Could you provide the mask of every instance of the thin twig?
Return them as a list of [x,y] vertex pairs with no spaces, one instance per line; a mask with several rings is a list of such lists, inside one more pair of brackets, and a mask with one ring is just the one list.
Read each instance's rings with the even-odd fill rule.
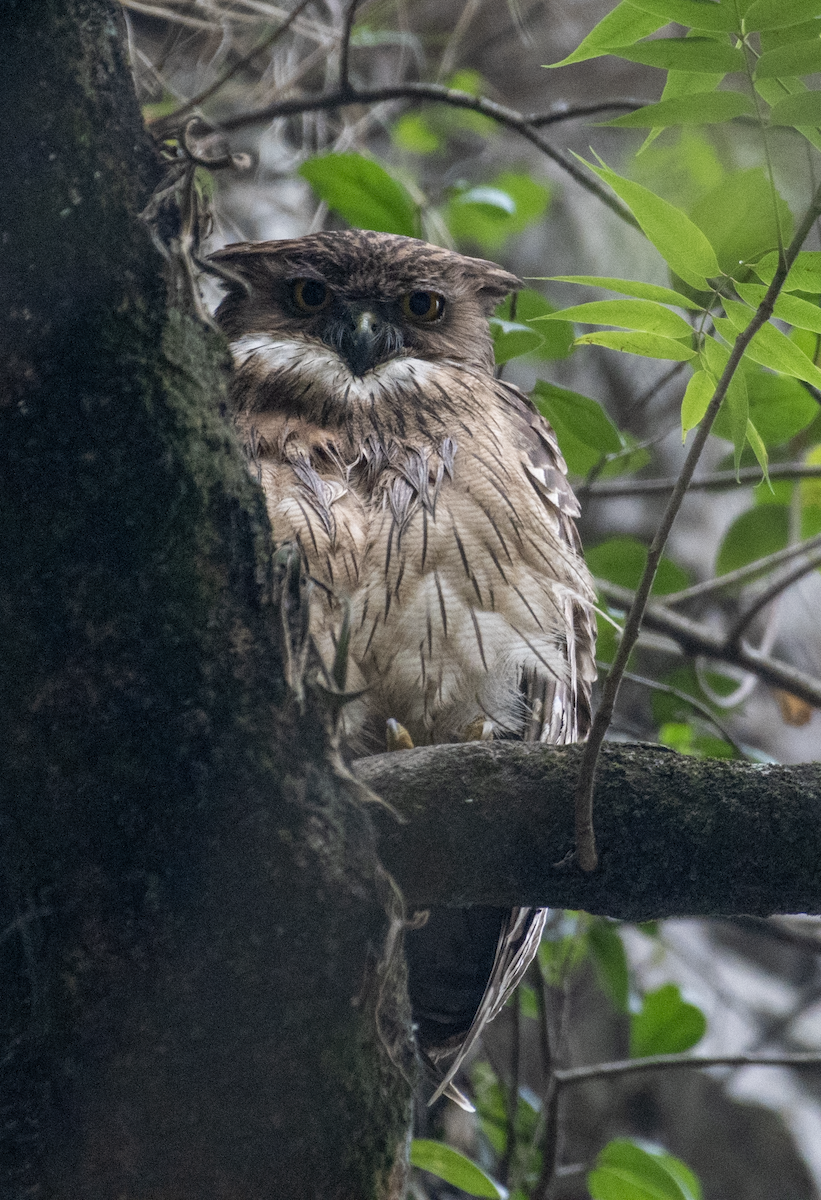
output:
[[217,79],[214,83],[176,110],[150,124],[151,131],[161,139],[179,127],[184,118],[214,95],[255,57],[260,53],[270,49],[291,27],[296,19],[314,0],[300,0],[283,23],[259,42],[246,54],[240,58]]
[[[585,492],[588,496],[596,499],[664,494],[672,491],[677,483],[675,477],[652,479],[610,480],[590,483]],[[760,467],[743,468],[737,473],[732,470],[714,472],[691,481],[688,491],[720,491],[751,483],[756,485],[762,483],[764,478]],[[805,478],[821,478],[821,466],[798,463],[771,464],[768,474],[771,479],[799,480]]]
[[665,594],[662,601],[667,608],[698,598],[711,595],[727,587],[736,586],[751,582],[787,562],[821,547],[821,533],[813,537],[761,558],[712,580],[707,580],[677,592]]
[[740,640],[744,632],[762,609],[794,583],[821,565],[821,552],[814,554],[805,562],[797,566],[775,579],[771,584],[739,617],[727,636],[728,645],[736,645]]
[[640,108],[646,106],[647,101],[626,97],[593,104],[570,106],[563,102],[559,103],[546,113],[540,114],[535,113],[526,115],[525,119],[534,128],[539,128],[561,122],[618,110],[629,112],[635,111]]
[[612,718],[622,678],[631,652],[637,640],[655,576],[665,545],[726,392],[745,351],[755,335],[768,321],[772,315],[775,302],[790,269],[821,210],[821,189],[819,187],[788,248],[781,257],[773,279],[747,328],[738,335],[714,394],[700,423],[648,552],[647,563],[628,614],[613,664],[602,689],[600,701],[583,754],[575,797],[576,829],[576,858],[583,871],[594,871],[598,862],[593,823],[593,790],[599,752]]
[[694,1057],[686,1053],[678,1054],[660,1055],[557,1070],[554,1074],[559,1090],[587,1081],[617,1077],[651,1071],[717,1067],[774,1066],[783,1067],[821,1067],[821,1057],[816,1053],[770,1056],[739,1055],[708,1057]]
[[628,224],[638,229],[639,225],[632,213],[592,176],[585,173],[572,158],[557,149],[544,139],[526,115],[484,97],[430,83],[407,83],[376,88],[339,90],[313,97],[297,97],[226,118],[219,123],[219,128],[228,132],[256,123],[268,123],[276,119],[310,112],[341,108],[355,104],[369,105],[395,100],[428,100],[480,112],[503,126],[514,130],[539,149],[584,188],[596,197]]
[[338,88],[340,93],[346,94],[351,91],[349,75],[350,63],[350,42],[355,16],[360,0],[349,0],[345,14],[341,38]]
[[[814,707],[821,708],[821,681],[782,661],[775,659],[743,642],[735,647],[729,645],[726,638],[656,602],[651,602],[645,607],[643,628],[665,634],[678,644],[683,652],[693,657],[701,656],[729,664],[750,672],[769,685],[788,691]],[[600,590],[606,599],[627,610],[633,601],[634,592],[614,584],[600,582]]]
[[739,757],[743,759],[748,757],[727,729],[715,716],[707,704],[671,685],[630,672],[626,671],[623,678],[664,694],[670,695],[686,703],[713,725],[723,739],[735,750]]

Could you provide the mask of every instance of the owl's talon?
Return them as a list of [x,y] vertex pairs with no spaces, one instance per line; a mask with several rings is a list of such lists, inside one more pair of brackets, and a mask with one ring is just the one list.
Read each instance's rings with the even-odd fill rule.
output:
[[386,747],[387,751],[392,751],[405,750],[414,748],[414,744],[412,739],[406,728],[393,718],[389,718],[386,723]]
[[493,726],[491,721],[485,718],[479,717],[464,728],[462,741],[485,741],[493,739]]

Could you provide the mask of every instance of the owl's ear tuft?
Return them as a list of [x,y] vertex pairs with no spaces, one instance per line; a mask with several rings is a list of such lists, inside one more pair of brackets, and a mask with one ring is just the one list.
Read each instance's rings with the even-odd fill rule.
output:
[[254,287],[267,273],[264,256],[260,251],[260,243],[236,243],[227,246],[208,256],[206,269],[218,276],[232,294],[250,294]]
[[484,309],[486,315],[491,315],[494,310],[510,293],[521,289],[524,285],[518,277],[491,262],[480,260],[473,260],[483,268],[476,273],[475,282],[478,298]]

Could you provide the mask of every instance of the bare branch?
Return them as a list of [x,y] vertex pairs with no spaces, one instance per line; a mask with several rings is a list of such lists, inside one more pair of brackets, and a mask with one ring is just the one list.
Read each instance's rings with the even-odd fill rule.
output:
[[269,49],[290,29],[296,19],[308,6],[313,0],[300,0],[283,23],[259,42],[246,54],[233,63],[214,83],[176,110],[150,124],[151,132],[161,139],[179,127],[181,122],[192,112],[212,97],[231,79],[260,53]]
[[[657,692],[678,698],[690,706],[714,727],[719,734],[736,752],[741,759],[747,757],[728,729],[718,719],[707,704],[678,688],[666,683],[626,671],[623,678]],[[604,666],[605,672],[609,667]]]
[[737,644],[745,631],[757,615],[773,600],[793,584],[821,565],[821,551],[811,556],[804,562],[777,577],[771,584],[740,616],[728,634],[727,641],[730,646]]
[[[644,628],[665,634],[678,644],[684,652],[694,657],[702,656],[739,667],[754,674],[763,682],[790,692],[814,707],[821,708],[821,681],[795,667],[769,656],[743,642],[734,647],[721,635],[657,602],[651,602],[646,606],[643,624]],[[606,599],[628,610],[635,593],[617,585],[603,582],[599,586]]]
[[738,335],[714,394],[700,423],[655,535],[648,551],[647,563],[628,614],[613,664],[602,689],[600,701],[586,746],[575,794],[576,814],[576,852],[583,870],[594,871],[598,864],[593,823],[593,788],[598,756],[612,717],[622,677],[632,650],[638,637],[653,581],[672,526],[684,498],[724,396],[747,348],[754,336],[772,316],[774,304],[791,266],[821,211],[821,188],[819,186],[788,248],[781,256],[775,275],[747,328]]
[[[585,488],[583,494],[594,499],[664,494],[673,490],[676,484],[676,477],[653,479],[606,480],[592,483]],[[714,472],[691,481],[688,491],[721,491],[747,484],[759,484],[764,481],[760,467],[742,468],[737,474],[732,470]],[[821,466],[801,463],[771,464],[768,474],[771,479],[795,480],[821,477]]]
[[619,111],[632,112],[647,105],[647,101],[633,98],[626,97],[588,105],[580,105],[570,106],[563,102],[556,105],[546,113],[540,114],[535,113],[526,115],[525,119],[532,128],[540,128],[565,121],[599,115],[605,112]]
[[657,1071],[719,1067],[769,1066],[774,1067],[821,1068],[821,1056],[814,1053],[769,1056],[743,1055],[704,1057],[695,1057],[686,1053],[649,1056],[644,1058],[616,1061],[572,1068],[556,1070],[554,1074],[558,1088],[562,1089],[592,1080],[619,1077],[651,1071]]
[[[276,119],[316,111],[336,109],[356,104],[369,105],[395,100],[428,100],[480,112],[505,127],[513,130],[534,145],[559,166],[581,186],[594,195],[624,221],[635,228],[639,228],[638,223],[630,212],[602,186],[596,178],[585,173],[571,157],[558,150],[545,139],[526,115],[483,97],[431,83],[407,83],[398,85],[364,89],[348,88],[313,97],[304,96],[276,102],[220,121],[219,128],[228,132],[253,124],[267,124]],[[568,110],[567,119],[573,110]]]
[[350,42],[355,16],[360,0],[349,0],[345,14],[340,47],[339,84],[338,85],[340,93],[345,94],[351,91],[349,75],[350,61]]
[[821,534],[813,537],[766,556],[715,579],[708,580],[677,592],[664,595],[663,604],[668,607],[713,594],[727,587],[737,586],[754,581],[779,566],[821,546]]

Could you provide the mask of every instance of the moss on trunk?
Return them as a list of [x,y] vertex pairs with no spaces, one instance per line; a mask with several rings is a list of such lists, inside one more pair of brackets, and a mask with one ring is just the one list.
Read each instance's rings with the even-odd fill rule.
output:
[[266,515],[221,412],[227,368],[224,345],[193,313],[169,301],[162,261],[139,217],[162,170],[140,121],[123,52],[121,14],[108,0],[47,0],[35,6],[11,0],[5,7],[0,53],[0,101],[17,119],[0,134],[7,171],[2,197],[3,277],[0,283],[2,511],[0,530],[0,714],[7,751],[0,769],[0,950],[3,966],[2,1050],[11,1068],[2,1093],[3,1195],[180,1200],[274,1195],[347,1200],[388,1195],[403,1155],[410,1088],[397,1064],[409,1052],[400,967],[384,973],[391,893],[377,862],[367,815],[328,759],[324,722],[285,691]]

